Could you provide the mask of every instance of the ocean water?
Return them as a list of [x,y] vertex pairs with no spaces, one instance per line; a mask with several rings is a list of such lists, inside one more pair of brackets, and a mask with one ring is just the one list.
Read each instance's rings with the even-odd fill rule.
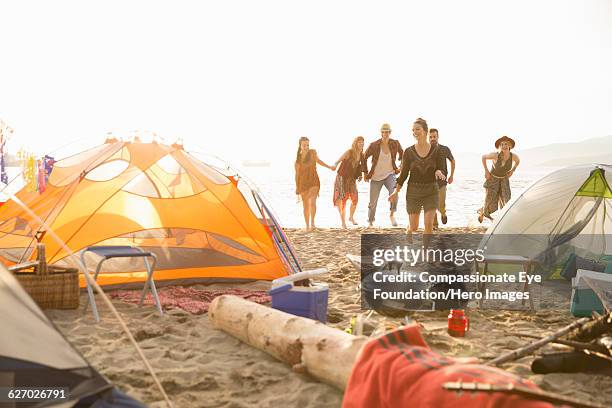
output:
[[[256,185],[277,216],[284,227],[300,228],[305,226],[303,215],[302,205],[295,193],[294,171],[292,164],[282,165],[273,163],[267,167],[254,167],[234,166],[252,182]],[[448,220],[447,226],[454,227],[479,226],[476,210],[481,207],[484,201],[484,173],[480,163],[468,163],[457,167],[453,184],[448,186],[446,203]],[[340,217],[332,202],[334,181],[336,173],[319,166],[318,171],[321,187],[317,203],[316,226],[321,227],[341,227]],[[511,179],[511,188],[513,197],[518,195],[533,182],[554,170],[550,167],[531,167],[520,166]],[[369,197],[369,183],[358,182],[359,198],[355,218],[360,227],[367,226],[367,217]],[[388,193],[384,187],[380,195],[376,215],[375,226],[390,227]],[[405,186],[399,195],[398,210],[395,216],[400,226],[406,227],[408,220],[406,211]],[[11,183],[8,189],[15,193],[21,186],[19,175],[21,168],[8,168],[9,179],[16,178],[16,183]],[[491,221],[485,219],[482,225],[489,226]],[[0,194],[3,201],[8,198],[4,194]],[[422,228],[422,215],[420,224]]]
[[[302,206],[295,194],[294,172],[292,166],[281,166],[272,164],[268,167],[239,167],[240,171],[253,181],[270,204],[284,227],[305,227]],[[447,194],[446,203],[448,220],[447,227],[479,226],[476,210],[484,203],[485,192],[482,186],[484,182],[484,172],[480,163],[476,163],[457,167],[453,183],[447,186]],[[337,210],[333,205],[333,187],[336,173],[319,166],[318,171],[321,187],[317,203],[317,211],[315,220],[317,227],[341,227],[341,221]],[[529,168],[520,166],[510,180],[512,196],[517,196],[532,183],[555,169],[550,167],[537,167]],[[367,226],[367,217],[369,197],[369,183],[358,182],[359,199],[355,215],[355,219],[360,227]],[[384,186],[379,198],[374,226],[390,227],[388,194]],[[408,221],[405,199],[406,185],[399,194],[398,208],[395,217],[400,226],[406,226]],[[489,226],[491,221],[485,219],[482,225]],[[424,225],[421,214],[420,226]]]

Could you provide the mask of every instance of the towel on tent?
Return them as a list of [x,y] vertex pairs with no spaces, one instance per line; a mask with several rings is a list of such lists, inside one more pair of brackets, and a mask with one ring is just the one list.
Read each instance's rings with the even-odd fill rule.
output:
[[444,357],[432,351],[423,340],[418,325],[414,324],[390,333],[367,343],[361,351],[352,370],[343,400],[343,408],[390,407],[419,407],[432,408],[455,407],[485,407],[508,408],[512,407],[533,408],[553,408],[552,404],[535,400],[512,394],[497,392],[457,392],[444,389],[442,384],[449,382],[500,384],[512,384],[535,390],[539,390],[537,386],[533,383],[496,368],[475,364],[463,364],[451,358]]
[[[203,314],[207,312],[210,304],[214,298],[227,294],[238,296],[260,304],[266,303],[272,300],[265,291],[256,291],[240,289],[230,289],[208,290],[197,289],[189,287],[165,287],[158,290],[158,296],[163,309],[179,308],[193,314]],[[107,293],[112,298],[117,299],[128,303],[139,304],[142,291],[134,290],[119,290]],[[153,306],[154,302],[150,291],[145,298],[144,304]]]

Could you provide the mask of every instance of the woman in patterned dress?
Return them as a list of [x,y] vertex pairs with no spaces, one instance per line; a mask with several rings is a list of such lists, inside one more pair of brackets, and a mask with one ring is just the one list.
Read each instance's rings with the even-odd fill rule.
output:
[[365,161],[363,152],[364,140],[363,136],[358,136],[353,141],[351,148],[344,153],[336,162],[335,165],[339,165],[334,185],[334,190],[333,203],[338,209],[341,218],[342,228],[346,229],[346,203],[350,198],[351,204],[349,215],[349,220],[353,225],[357,225],[354,219],[354,215],[358,201],[357,180],[361,181],[366,170],[365,165]]
[[[509,151],[515,147],[515,141],[507,136],[504,136],[495,141],[495,146],[499,151],[483,155],[482,162],[485,172],[485,180],[484,186],[486,193],[484,206],[478,210],[478,219],[481,224],[485,216],[492,221],[491,214],[500,209],[511,199],[511,193],[509,179],[513,174],[520,162],[519,156]],[[491,169],[487,169],[487,160],[495,161]]]

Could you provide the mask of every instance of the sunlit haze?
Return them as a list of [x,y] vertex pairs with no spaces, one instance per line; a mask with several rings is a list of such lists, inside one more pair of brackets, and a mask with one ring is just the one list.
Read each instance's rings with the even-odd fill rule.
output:
[[440,131],[441,141],[459,151],[488,151],[494,139],[508,133],[522,148],[610,135],[612,130],[612,5],[609,1],[550,1],[375,2],[331,1],[288,2],[284,1],[164,2],[141,1],[69,2],[5,2],[0,5],[2,57],[0,68],[0,117],[16,130],[8,151],[24,147],[39,153],[51,151],[72,140],[86,138],[102,143],[107,132],[154,131],[171,142],[181,136],[187,146],[197,144],[231,161],[249,159],[286,160],[295,155],[298,137],[306,134],[325,161],[334,161],[358,134],[374,140],[383,121],[392,124],[394,136],[407,145],[412,141],[411,122],[420,115]]

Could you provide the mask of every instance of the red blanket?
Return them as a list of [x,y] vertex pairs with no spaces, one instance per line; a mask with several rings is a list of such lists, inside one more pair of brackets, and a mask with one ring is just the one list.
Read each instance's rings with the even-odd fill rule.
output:
[[366,344],[361,352],[353,369],[345,393],[343,403],[343,408],[402,407],[419,407],[432,408],[455,407],[473,407],[508,408],[512,407],[531,408],[553,408],[551,404],[537,401],[516,395],[497,392],[492,393],[478,392],[457,392],[443,389],[442,385],[447,382],[474,382],[492,384],[506,384],[510,383],[537,390],[537,386],[529,381],[521,379],[500,369],[476,364],[462,364],[431,351],[423,339],[418,325],[412,325],[383,336]]
[[[271,302],[270,298],[265,291],[253,291],[241,289],[204,290],[187,287],[165,287],[158,289],[158,295],[163,309],[179,308],[193,314],[202,314],[207,312],[210,304],[215,297],[227,294],[238,296],[260,304]],[[128,303],[139,304],[142,291],[137,290],[120,290],[107,293],[112,298],[121,300]],[[151,293],[149,292],[145,298],[144,304],[149,305],[155,305]]]

